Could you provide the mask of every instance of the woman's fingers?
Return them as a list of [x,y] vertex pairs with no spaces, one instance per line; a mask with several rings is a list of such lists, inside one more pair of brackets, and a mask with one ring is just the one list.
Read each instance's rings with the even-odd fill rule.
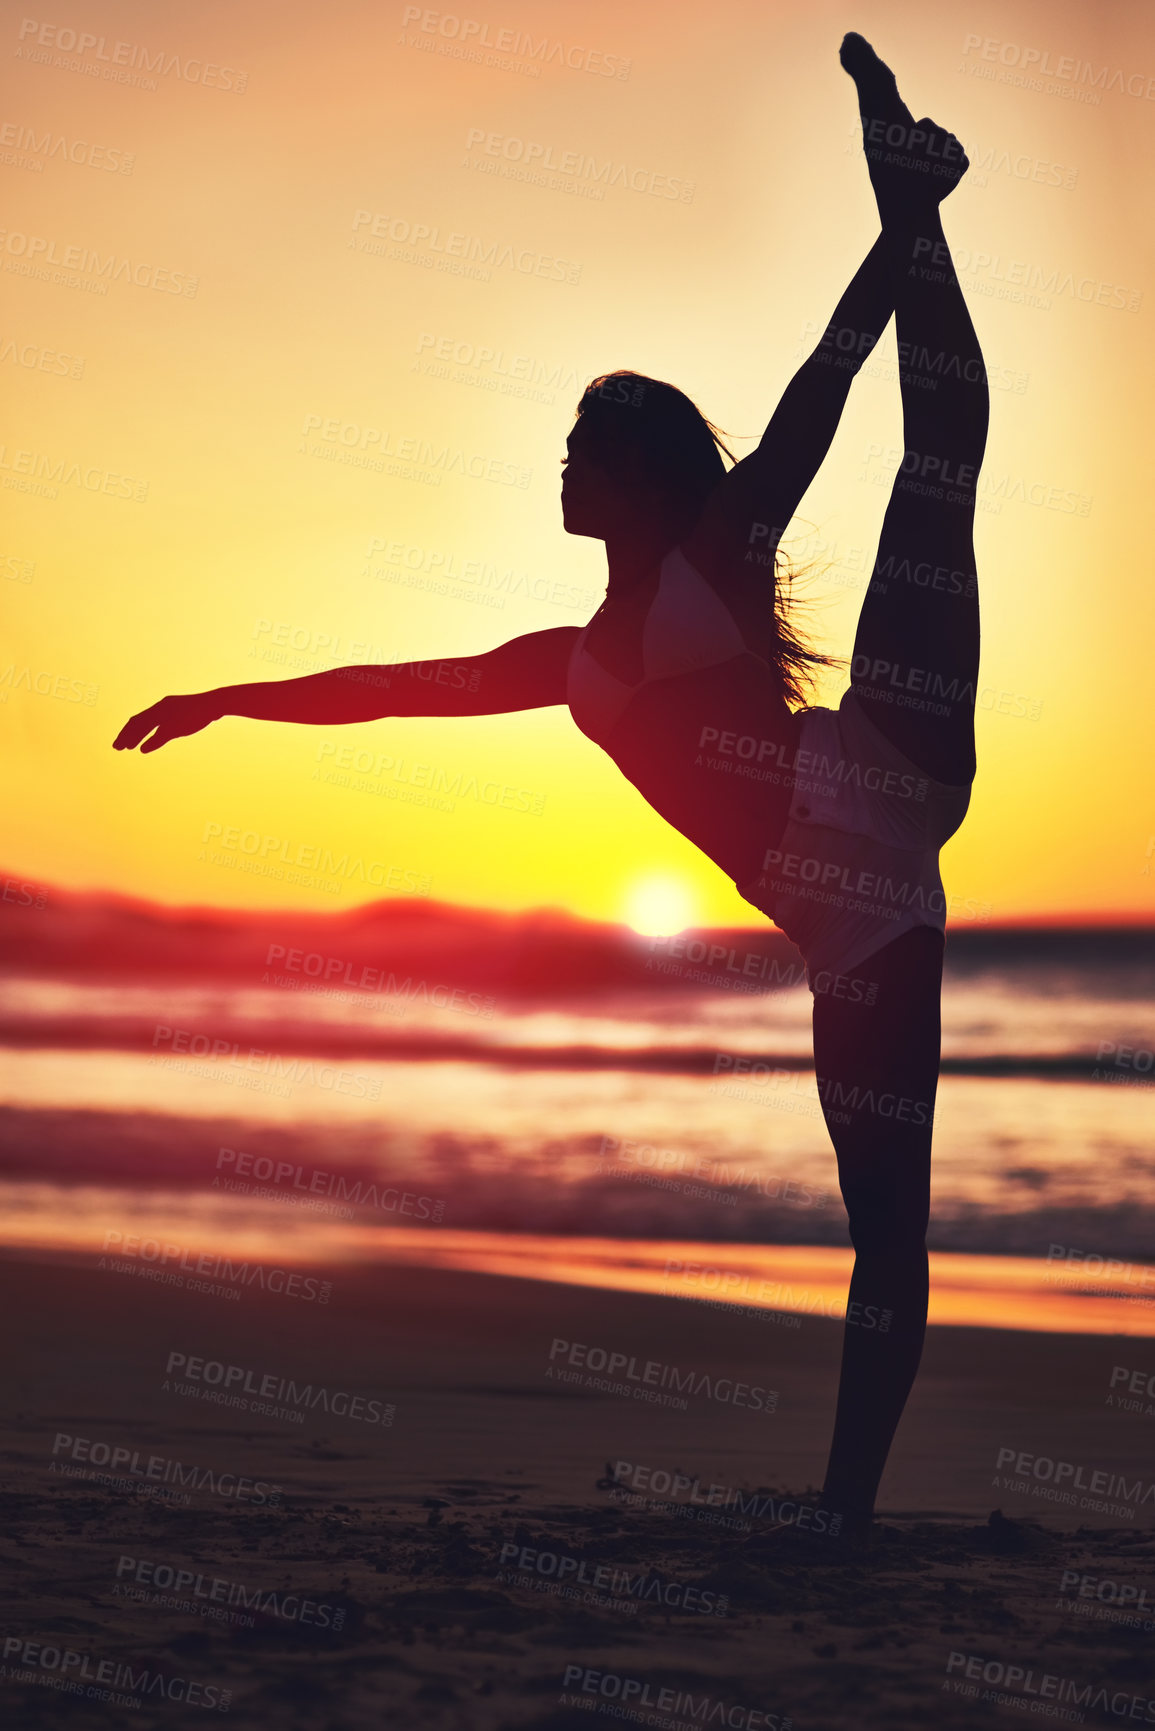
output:
[[200,731],[217,716],[205,699],[196,697],[173,697],[169,696],[131,718],[114,741],[115,749],[132,749],[139,745],[143,753],[150,753],[173,740]]
[[969,162],[958,138],[927,116],[906,127],[895,125],[886,129],[885,144],[865,149],[869,173],[885,221],[888,215],[919,208],[926,204],[937,205],[956,187],[969,168]]
[[156,751],[173,739],[181,736],[180,731],[172,732],[158,727],[155,733],[140,746],[142,755]]
[[925,135],[924,159],[930,170],[933,189],[939,199],[945,197],[961,180],[971,165],[957,136],[928,117],[917,122],[917,130]]
[[130,718],[113,742],[115,749],[133,749],[153,731],[159,718],[159,713],[165,700],[164,699]]

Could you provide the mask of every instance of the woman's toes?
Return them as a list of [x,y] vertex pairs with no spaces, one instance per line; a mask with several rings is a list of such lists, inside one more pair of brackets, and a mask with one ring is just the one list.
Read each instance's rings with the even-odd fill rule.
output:
[[844,37],[840,46],[839,55],[841,65],[852,77],[862,65],[865,57],[873,57],[873,51],[864,37],[854,32],[849,32]]
[[852,33],[845,37],[840,52],[840,60],[844,68],[853,79],[857,87],[860,111],[864,118],[909,125],[913,122],[910,113],[899,94],[894,73],[879,57],[864,38]]
[[839,53],[840,63],[852,78],[870,77],[880,73],[886,76],[890,72],[868,41],[858,33],[850,32],[844,36]]

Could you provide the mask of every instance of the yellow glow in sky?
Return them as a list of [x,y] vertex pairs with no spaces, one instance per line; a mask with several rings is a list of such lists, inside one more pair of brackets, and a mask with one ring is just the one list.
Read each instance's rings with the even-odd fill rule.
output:
[[[545,904],[630,923],[681,916],[630,900],[650,880],[680,884],[694,922],[763,923],[718,869],[664,823],[563,711],[314,730],[231,719],[146,759],[109,748],[124,718],[161,695],[356,661],[468,656],[529,630],[585,623],[605,587],[602,548],[561,532],[558,460],[586,377],[623,365],[677,382],[747,452],[876,232],[851,85],[836,61],[843,30],[860,29],[893,61],[910,104],[958,132],[975,165],[944,217],[996,387],[977,535],[985,630],[977,781],[969,818],[942,858],[947,891],[997,918],[1147,916],[1152,909],[1150,477],[1151,229],[1136,190],[1152,181],[1155,55],[1146,6],[926,5],[661,4],[502,2],[487,26],[495,48],[461,43],[446,14],[404,7],[206,6],[176,14],[129,0],[83,18],[105,46],[69,52],[9,16],[3,284],[3,651],[0,657],[7,866],[54,883],[113,887],[173,902],[344,907],[421,882],[439,899],[506,908]],[[830,459],[801,508],[786,547],[814,567],[812,620],[822,645],[847,656],[902,434],[892,332],[856,385]]]

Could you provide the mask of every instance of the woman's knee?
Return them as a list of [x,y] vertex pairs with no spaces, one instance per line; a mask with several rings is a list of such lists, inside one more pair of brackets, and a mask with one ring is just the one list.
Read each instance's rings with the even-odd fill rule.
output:
[[850,1236],[856,1251],[885,1251],[889,1254],[920,1253],[924,1250],[929,1218],[929,1185],[878,1176],[842,1181],[841,1188],[847,1211]]
[[960,390],[940,379],[934,392],[915,390],[903,394],[904,441],[908,448],[903,466],[909,474],[913,465],[906,462],[912,451],[925,461],[924,452],[944,463],[948,459],[954,464],[973,466],[976,476],[983,459],[989,428],[989,398],[985,385],[973,384]]

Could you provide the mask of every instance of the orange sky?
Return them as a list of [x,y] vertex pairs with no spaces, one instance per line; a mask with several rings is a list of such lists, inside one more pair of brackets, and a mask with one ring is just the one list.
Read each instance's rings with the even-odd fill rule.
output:
[[[716,868],[656,816],[562,709],[486,719],[385,721],[349,730],[282,727],[233,719],[147,759],[109,749],[123,719],[158,696],[351,661],[474,654],[528,630],[585,623],[605,586],[602,548],[561,532],[557,468],[582,382],[623,365],[681,384],[745,451],[874,235],[872,198],[854,138],[855,96],[836,59],[842,31],[859,28],[894,62],[907,100],[957,131],[976,165],[945,217],[997,387],[977,536],[985,621],[978,780],[968,822],[942,856],[947,891],[996,918],[1151,916],[1155,825],[1147,763],[1151,726],[1150,442],[1143,389],[1151,365],[1150,218],[1132,190],[1152,184],[1155,52],[1145,5],[721,4],[488,3],[455,13],[369,5],[260,7],[242,0],[171,13],[142,3],[10,16],[5,29],[3,312],[4,649],[0,653],[7,866],[51,882],[119,888],[173,902],[340,907],[418,882],[439,899],[509,908],[550,902],[595,918],[624,919],[647,882],[681,892],[686,921],[763,923]],[[859,379],[830,460],[799,511],[793,550],[825,567],[810,584],[824,646],[847,654],[901,429],[891,331],[875,369]],[[496,252],[488,280],[442,267],[472,245]],[[573,193],[589,157],[614,165],[600,200]],[[557,188],[510,178],[531,151],[556,166]],[[317,888],[304,868],[325,850],[347,865]],[[419,802],[436,776],[458,788],[441,810]],[[350,784],[333,781],[347,747]]]

